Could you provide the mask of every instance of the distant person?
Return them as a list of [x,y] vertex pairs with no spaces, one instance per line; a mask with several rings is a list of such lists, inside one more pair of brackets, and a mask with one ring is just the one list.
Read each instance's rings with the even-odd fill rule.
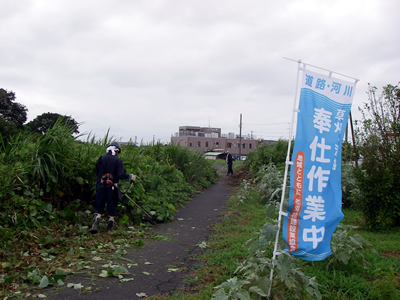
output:
[[233,159],[232,155],[228,152],[230,151],[225,151],[226,157],[226,162],[228,167],[227,176],[231,175],[229,174],[233,175],[233,168],[232,170]]
[[105,207],[107,204],[107,212],[109,217],[108,222],[107,230],[112,230],[114,225],[119,197],[117,185],[120,179],[130,179],[131,181],[135,181],[137,175],[125,173],[124,167],[122,161],[117,155],[122,152],[118,142],[113,142],[106,148],[106,154],[102,156],[97,160],[95,172],[97,177],[96,196],[92,226],[89,232],[93,234],[97,233],[102,214],[104,213]]

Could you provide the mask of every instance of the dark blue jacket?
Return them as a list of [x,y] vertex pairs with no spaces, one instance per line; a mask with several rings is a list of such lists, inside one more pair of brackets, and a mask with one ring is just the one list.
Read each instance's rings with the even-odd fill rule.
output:
[[100,181],[101,177],[105,174],[108,173],[112,174],[113,180],[114,183],[118,183],[120,179],[129,179],[129,174],[125,173],[124,167],[122,161],[119,157],[115,156],[110,152],[100,157],[97,162],[96,165],[97,187],[100,188],[104,188]]
[[233,160],[232,159],[232,155],[229,153],[228,152],[226,161],[228,164],[232,164]]

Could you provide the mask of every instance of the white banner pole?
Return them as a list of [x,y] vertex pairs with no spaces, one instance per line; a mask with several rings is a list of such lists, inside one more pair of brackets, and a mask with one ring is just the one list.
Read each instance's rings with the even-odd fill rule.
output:
[[274,269],[273,261],[275,260],[276,256],[280,254],[277,251],[278,242],[279,238],[282,215],[286,215],[286,213],[282,211],[284,201],[285,197],[286,184],[287,180],[288,168],[291,163],[290,158],[291,142],[293,138],[293,131],[295,115],[298,111],[296,108],[297,101],[297,97],[299,81],[299,75],[301,70],[304,70],[300,66],[302,60],[298,60],[298,67],[295,92],[294,98],[293,105],[292,117],[290,125],[289,138],[288,147],[285,166],[284,179],[283,183],[281,200],[280,204],[278,220],[278,228],[275,241],[272,261],[272,265],[270,275],[270,285],[268,293],[267,298],[269,298],[271,293],[272,284]]
[[[320,69],[320,70],[324,70],[332,74],[332,73],[335,74],[343,76],[355,80],[356,84],[359,80],[359,79],[352,77],[336,72],[331,71],[327,69],[316,66],[309,64],[303,62],[304,69],[306,65],[309,66]],[[284,59],[290,60],[292,61],[299,62],[299,61],[292,59],[284,57]]]

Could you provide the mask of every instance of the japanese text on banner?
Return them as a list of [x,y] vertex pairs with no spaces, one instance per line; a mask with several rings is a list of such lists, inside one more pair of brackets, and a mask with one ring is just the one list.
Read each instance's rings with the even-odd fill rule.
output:
[[355,84],[309,71],[304,71],[300,95],[299,110],[297,121],[297,132],[292,156],[293,163],[290,174],[290,186],[289,203],[287,215],[284,219],[283,237],[288,246],[288,251],[294,255],[307,260],[321,260],[331,254],[330,245],[331,237],[338,224],[343,217],[341,210],[341,145],[355,88]]

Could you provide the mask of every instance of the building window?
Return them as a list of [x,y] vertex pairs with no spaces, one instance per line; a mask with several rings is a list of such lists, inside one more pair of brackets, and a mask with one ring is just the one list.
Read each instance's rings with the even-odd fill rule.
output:
[[253,144],[250,143],[249,145],[249,149],[252,149],[253,148]]
[[206,146],[208,149],[208,142],[206,142]]
[[219,142],[215,142],[216,147],[219,147]]
[[227,143],[227,148],[232,148],[232,143]]
[[201,142],[199,141],[196,142],[196,147],[201,147]]
[[244,142],[242,145],[243,150],[244,149],[246,148],[246,144]]
[[192,147],[193,147],[192,143],[189,143],[189,146]]

